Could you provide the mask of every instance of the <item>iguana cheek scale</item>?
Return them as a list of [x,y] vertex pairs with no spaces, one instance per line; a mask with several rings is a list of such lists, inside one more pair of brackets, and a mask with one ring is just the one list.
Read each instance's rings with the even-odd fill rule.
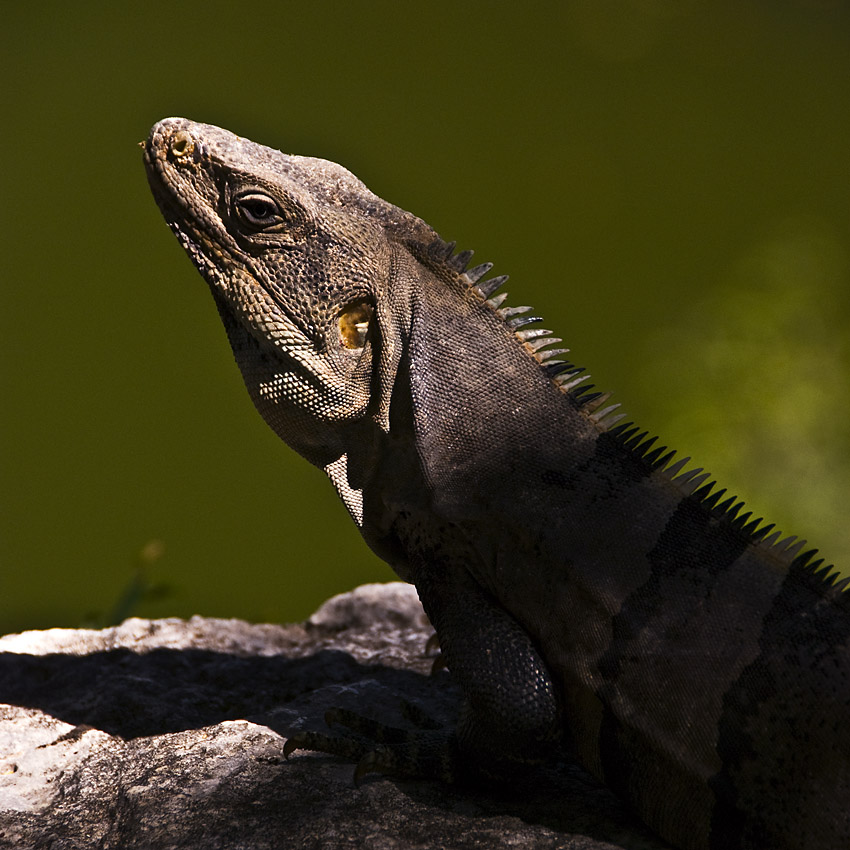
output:
[[527,307],[504,307],[503,276],[487,278],[491,263],[467,268],[472,252],[457,252],[420,219],[378,198],[343,167],[318,159],[285,155],[212,126],[172,117],[156,124],[143,148],[149,180],[164,217],[209,285],[249,392],[262,417],[295,451],[325,470],[369,545],[417,588],[466,703],[456,730],[398,733],[338,711],[331,717],[371,734],[378,744],[306,732],[286,745],[313,747],[360,760],[359,773],[374,769],[439,777],[494,776],[543,758],[561,743],[589,769],[620,794],[654,830],[681,849],[850,848],[850,605],[845,582],[796,542],[740,511],[743,506],[621,417],[572,362]]

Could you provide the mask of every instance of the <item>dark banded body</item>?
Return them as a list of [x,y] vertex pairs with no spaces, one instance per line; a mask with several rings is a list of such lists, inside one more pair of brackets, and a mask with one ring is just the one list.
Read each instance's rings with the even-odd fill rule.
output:
[[[144,148],[150,182],[166,219],[210,286],[250,395],[267,423],[301,455],[326,471],[369,545],[405,579],[414,582],[467,702],[456,732],[369,757],[369,768],[454,778],[461,774],[499,774],[517,763],[538,762],[562,741],[661,835],[684,850],[846,850],[850,841],[850,596],[809,552],[744,514],[735,502],[617,416],[604,395],[583,388],[583,375],[525,308],[505,308],[489,263],[466,270],[472,252],[455,253],[426,223],[375,196],[352,175],[333,163],[282,154],[210,126],[170,118],[155,127]],[[297,744],[351,755],[360,751],[312,733]]]

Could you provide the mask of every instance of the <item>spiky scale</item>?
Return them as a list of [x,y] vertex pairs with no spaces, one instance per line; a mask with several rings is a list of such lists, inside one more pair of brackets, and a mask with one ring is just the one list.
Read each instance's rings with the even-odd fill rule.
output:
[[453,257],[451,261],[453,266],[460,272],[463,272],[474,254],[473,250],[468,249],[460,252]]
[[[738,497],[733,495],[724,500],[718,507],[718,511],[727,514],[735,503]],[[718,495],[727,492],[724,488],[723,490],[718,491]]]
[[678,483],[683,484],[690,482],[693,478],[703,472],[703,468],[698,467],[684,473],[675,479]]
[[672,478],[676,477],[692,458],[688,457],[683,457],[677,461],[665,470],[669,477]]
[[756,534],[759,526],[763,519],[764,518],[760,517],[750,521],[750,522],[741,528],[742,532],[746,534],[751,536]]
[[597,392],[589,393],[595,385],[592,384],[579,388],[573,395],[575,399],[581,397],[581,401],[582,405],[595,398],[601,393]]
[[667,451],[667,446],[659,446],[644,455],[644,460],[653,465],[658,463],[663,452]]
[[465,271],[465,275],[471,284],[475,284],[486,274],[492,269],[493,263],[489,262],[485,262]]
[[[557,349],[552,349],[540,353],[539,358],[541,362],[547,361],[545,364],[547,368],[554,363],[553,358],[557,358],[565,354],[569,353],[569,349],[561,348]],[[553,338],[553,342],[562,341],[557,338]],[[566,361],[557,360],[556,363],[566,363]]]
[[600,424],[607,430],[613,427],[623,419],[626,418],[626,414],[619,414],[609,418],[607,416],[604,420],[600,420]]
[[703,500],[703,505],[707,508],[714,509],[722,495],[726,492],[726,488],[721,488],[721,489],[714,491]]
[[670,450],[657,460],[653,462],[653,466],[657,469],[664,469],[676,454],[675,450]]
[[487,304],[498,312],[500,306],[508,296],[508,292],[503,292],[487,300]]
[[[811,549],[795,555],[794,559],[797,567],[803,567],[811,571],[812,571],[813,566],[810,562],[813,557],[817,554],[818,549]],[[799,543],[800,548],[806,545],[807,541],[804,540]],[[815,563],[821,563],[819,561]]]
[[635,450],[636,454],[639,454],[643,457],[649,450],[657,441],[657,436],[650,436],[638,445]]
[[693,492],[692,494],[694,498],[701,501],[706,499],[715,485],[715,482],[709,482]]
[[525,343],[534,353],[541,352],[541,356],[545,355],[547,352],[540,351],[549,345],[551,345],[562,341],[558,338],[549,336],[528,342]]
[[[554,361],[546,363],[544,367],[547,373],[550,377],[554,378],[564,372],[568,371],[574,372],[576,367],[571,363],[567,361]],[[563,353],[567,353],[565,349]]]
[[629,422],[620,424],[609,432],[612,436],[616,436],[624,443],[634,434],[638,431],[638,429],[633,422]]
[[710,473],[706,472],[696,476],[687,481],[682,488],[683,492],[692,496],[698,488],[710,477]]
[[511,328],[515,330],[536,322],[542,321],[542,318],[534,316],[530,317],[520,316],[507,320],[506,324]]
[[584,408],[586,412],[593,412],[611,396],[610,391],[605,393],[597,393],[596,398],[592,401],[588,400]]
[[728,520],[736,520],[737,516],[740,511],[744,506],[744,502],[739,501],[727,510],[726,515]]
[[761,541],[761,544],[768,548],[772,549],[779,550],[779,543],[782,533],[781,531],[777,529],[772,533]]
[[[782,540],[777,544],[777,548],[780,549],[787,550],[786,554],[791,551],[792,545],[798,539],[796,535],[790,535]],[[800,541],[795,544],[796,548],[802,547],[805,541]]]
[[764,542],[764,540],[771,531],[775,528],[775,524],[769,523],[762,526],[754,533],[754,537],[758,538],[758,542]]
[[[624,444],[631,449],[637,449],[648,435],[648,431],[643,431],[630,437],[628,441]],[[642,446],[641,451],[645,450],[646,446]],[[651,445],[650,441],[647,445]],[[635,429],[636,432],[639,429]]]
[[456,246],[456,242],[446,242],[438,237],[428,244],[426,249],[429,256],[437,263],[444,263],[449,262]]
[[559,385],[561,389],[567,392],[571,391],[581,383],[591,377],[589,374],[574,376],[574,372],[571,371],[564,374],[559,375],[555,378],[555,382]]
[[523,306],[509,307],[500,309],[498,313],[503,319],[507,320],[518,315],[527,313],[532,310],[532,307],[527,305],[521,305]]
[[534,329],[520,330],[515,332],[518,337],[525,342],[545,336],[550,336],[552,332],[550,330],[539,328]]
[[489,279],[479,283],[475,287],[482,295],[486,299],[488,298],[509,279],[509,275],[504,274]]
[[807,544],[807,539],[797,539],[792,545],[788,546],[785,553],[786,557],[791,558],[792,562],[797,562],[797,566],[805,562],[803,558],[805,553],[804,548]]
[[573,394],[573,397],[580,402],[582,408],[586,410],[587,406],[597,400],[597,399],[604,394],[600,392],[589,392],[593,387],[595,385],[590,385],[578,388]]
[[621,403],[615,403],[600,410],[596,410],[590,417],[591,421],[598,423],[612,412],[620,407]]

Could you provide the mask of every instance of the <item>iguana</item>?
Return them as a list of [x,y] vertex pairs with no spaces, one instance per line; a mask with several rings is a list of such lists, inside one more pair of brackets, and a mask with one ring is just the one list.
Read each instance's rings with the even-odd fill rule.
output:
[[[212,126],[172,117],[156,124],[143,147],[149,181],[165,219],[209,285],[251,398],[264,419],[289,446],[327,474],[370,547],[416,588],[466,702],[455,731],[423,731],[395,739],[373,724],[374,750],[343,737],[306,732],[288,743],[363,758],[362,768],[446,778],[498,775],[544,759],[560,744],[624,798],[651,828],[681,849],[850,848],[850,596],[832,568],[746,512],[738,501],[620,417],[606,395],[587,389],[584,375],[527,307],[506,307],[489,262],[467,269],[472,251],[457,252],[423,221],[374,195],[348,171],[331,161],[283,154]],[[355,730],[364,724],[337,714]]]

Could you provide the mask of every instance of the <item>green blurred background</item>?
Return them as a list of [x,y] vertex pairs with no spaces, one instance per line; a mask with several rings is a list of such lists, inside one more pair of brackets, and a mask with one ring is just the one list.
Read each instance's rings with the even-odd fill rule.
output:
[[850,17],[846,3],[736,0],[578,0],[555,4],[354,2],[5,4],[0,49],[3,78],[3,259],[0,562],[0,630],[106,623],[118,616],[212,615],[276,621],[302,619],[326,596],[392,574],[368,552],[328,483],[276,439],[251,406],[205,286],[160,218],[148,190],[137,145],[157,119],[174,114],[216,124],[277,148],[341,161],[382,196],[406,208],[511,276],[512,303],[532,303],[633,418],[706,467],[757,511],[818,545],[829,559],[849,568],[850,377]]

